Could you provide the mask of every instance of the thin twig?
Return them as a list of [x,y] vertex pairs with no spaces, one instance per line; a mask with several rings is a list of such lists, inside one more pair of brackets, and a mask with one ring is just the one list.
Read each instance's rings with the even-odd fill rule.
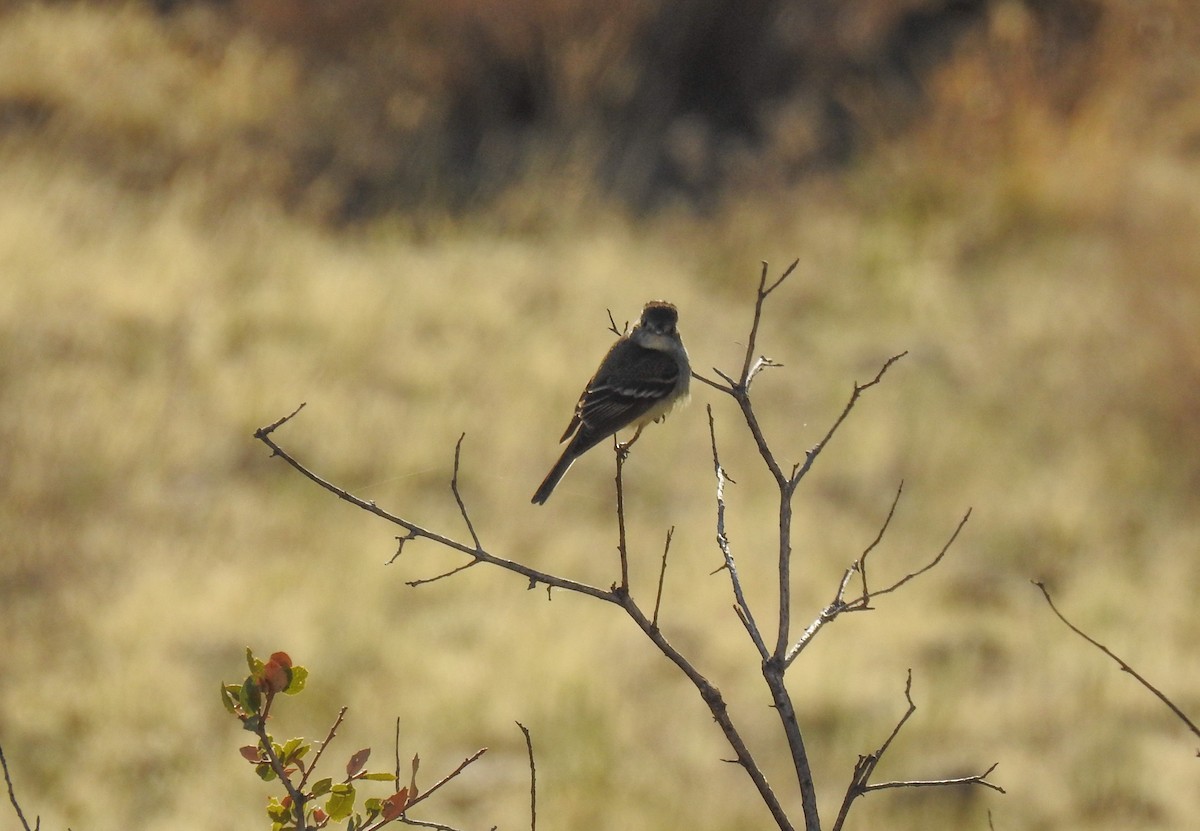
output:
[[792,824],[762,771],[759,767],[729,716],[727,706],[719,689],[705,678],[664,636],[660,629],[655,627],[628,593],[620,596],[620,603],[632,620],[655,645],[661,653],[674,663],[694,685],[736,755],[736,763],[746,771],[781,831],[794,831]]
[[628,446],[619,444],[614,436],[616,459],[615,487],[616,493],[616,509],[619,535],[618,546],[620,565],[620,590],[627,595],[629,588],[627,544],[624,505],[623,474],[623,467],[628,454]]
[[389,565],[395,562],[401,555],[404,547],[407,542],[417,539],[419,535],[412,531],[410,531],[403,536],[396,537],[397,543],[397,550],[388,561],[384,565]]
[[334,722],[331,726],[324,741],[321,744],[296,788],[303,790],[311,773],[316,767],[319,761],[332,740],[335,738],[337,729],[343,721],[348,709],[346,706],[342,706]]
[[876,768],[904,725],[917,709],[911,694],[912,684],[912,670],[908,669],[904,693],[907,704],[907,708],[881,746],[869,755],[859,757],[837,817],[831,831],[838,831],[842,828],[852,804],[857,798],[875,790],[904,787],[937,787],[968,784],[981,785],[1003,793],[1005,789],[985,779],[997,768],[995,763],[982,774],[964,777],[933,780],[916,780],[869,783]]
[[[307,796],[301,787],[297,787],[290,779],[280,757],[275,753],[270,736],[266,733],[267,712],[265,708],[263,712],[254,722],[255,733],[259,740],[259,745],[263,752],[269,765],[282,784],[292,800],[292,812],[296,822],[296,827],[302,831],[308,828],[306,814]],[[272,699],[268,698],[268,708]],[[313,763],[319,758],[319,753]]]
[[400,787],[400,716],[396,716],[396,740],[394,744],[396,751],[396,788]]
[[864,550],[856,562],[856,568],[860,575],[862,588],[862,595],[863,599],[869,599],[871,595],[868,586],[866,565],[868,556],[881,542],[894,516],[904,488],[904,479],[899,484],[895,495],[884,520],[876,536]]
[[462,517],[477,550],[482,548],[479,537],[469,516],[458,487],[458,477],[460,466],[460,455],[462,443],[465,438],[465,432],[460,435],[455,447],[453,470],[451,482],[451,489]]
[[[456,827],[433,821],[421,820],[401,816],[395,820],[407,825],[432,829],[435,831],[460,831]],[[364,830],[365,831],[374,831],[385,823],[381,822]]]
[[[816,618],[808,626],[785,656],[784,663],[785,668],[791,665],[824,626],[837,618],[841,613],[852,610],[847,605],[844,599],[845,592],[856,569],[852,567],[846,569],[836,591],[833,601],[822,609]],[[864,606],[857,610],[865,610],[870,607]]]
[[1170,709],[1173,714],[1183,722],[1194,735],[1200,738],[1200,728],[1169,698],[1130,665],[1104,645],[1090,636],[1072,623],[1061,613],[1054,603],[1044,583],[1040,581],[1031,581],[1041,592],[1054,614],[1072,631],[1118,664],[1121,670],[1129,674]]
[[740,386],[747,388],[752,377],[751,368],[764,303],[768,296],[786,280],[795,270],[800,260],[796,259],[786,268],[778,279],[768,287],[766,284],[769,266],[766,261],[762,262],[762,266],[759,286],[757,292],[753,320],[748,338],[742,371],[740,377]]
[[415,579],[405,582],[410,587],[417,587],[438,581],[455,575],[470,568],[479,564],[482,560],[472,560],[464,564],[432,577]]
[[289,414],[262,428],[255,432],[255,437],[261,440],[273,432],[285,423],[289,421],[294,417],[306,406],[306,402],[303,402]]
[[610,324],[609,330],[618,336],[622,336],[628,331],[629,325],[627,320],[623,331],[619,328],[615,322],[611,309],[606,309]]
[[23,828],[27,831],[37,831],[40,827],[40,816],[35,817],[35,824],[32,829],[27,821],[17,800],[6,759],[4,755],[2,746],[0,746],[0,767],[2,767],[10,802],[15,810]]
[[845,600],[845,591],[854,572],[864,572],[866,558],[880,541],[892,519],[900,494],[899,489],[879,533],[850,568],[845,571],[833,601],[822,610],[814,621],[808,626],[788,652],[784,660],[785,666],[790,666],[811,641],[818,631],[844,613],[872,610],[871,602],[873,598],[896,591],[899,587],[932,569],[942,561],[971,515],[971,508],[966,512],[947,541],[933,558],[922,567],[905,575],[888,587],[871,592],[868,588],[865,575],[862,582],[864,594],[852,600]]
[[653,614],[651,621],[657,629],[662,596],[664,587],[668,556],[674,531],[674,525],[667,531],[661,562],[660,572],[657,587]]
[[882,782],[868,785],[864,788],[865,792],[895,788],[941,787],[959,785],[978,785],[989,788],[1002,794],[1008,793],[1004,788],[986,780],[989,775],[998,767],[998,763],[993,763],[984,773],[961,777],[931,780],[906,780]]
[[523,734],[526,744],[529,762],[530,776],[531,831],[536,831],[536,768],[531,736],[530,732],[520,721],[515,722]]
[[409,534],[401,538],[401,547],[406,539],[422,538],[470,557],[525,577],[533,583],[539,583],[590,596],[611,603],[619,602],[612,592],[534,569],[523,564],[496,556],[481,548],[466,544],[430,530],[412,521],[393,514],[381,508],[372,501],[362,499],[322,478],[300,463],[271,438],[270,432],[300,411],[299,407],[295,412],[268,427],[257,430],[253,435],[272,450],[272,455],[283,459],[287,464],[320,487],[341,499],[406,530]]
[[[876,597],[893,592],[908,582],[927,572],[939,564],[954,543],[971,516],[973,508],[968,508],[949,538],[933,559],[927,564],[913,572],[907,574],[888,587],[874,591],[870,597]],[[869,601],[869,597],[863,598]]]
[[478,750],[470,756],[464,759],[456,768],[424,792],[414,798],[410,799],[405,807],[405,812],[413,806],[427,799],[438,790],[460,774],[464,769],[477,760],[489,749],[486,746]]
[[746,600],[725,527],[725,515],[724,484],[729,479],[720,461],[715,436],[715,423],[711,405],[706,406],[710,436],[710,440],[716,485],[716,540],[723,557],[724,567],[729,573],[736,602],[735,609],[739,618],[763,660],[769,658],[769,651]]
[[873,379],[863,384],[855,383],[849,399],[838,417],[822,439],[807,452],[805,461],[794,469],[791,478],[792,483],[796,483],[805,476],[811,468],[817,457],[828,444],[834,435],[851,412],[864,391],[880,383],[884,375],[893,364],[908,354],[906,350],[888,358],[876,374]]

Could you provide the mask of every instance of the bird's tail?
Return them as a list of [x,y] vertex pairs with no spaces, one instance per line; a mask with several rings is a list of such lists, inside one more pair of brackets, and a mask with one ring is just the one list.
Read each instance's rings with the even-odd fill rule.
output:
[[566,473],[578,456],[572,443],[567,448],[548,474],[530,501],[534,504],[544,504],[551,494],[558,483]]

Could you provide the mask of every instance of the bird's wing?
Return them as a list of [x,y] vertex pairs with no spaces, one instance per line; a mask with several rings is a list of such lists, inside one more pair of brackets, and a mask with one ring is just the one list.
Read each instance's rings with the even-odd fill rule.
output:
[[607,359],[594,379],[590,382],[577,407],[575,425],[579,430],[577,441],[581,452],[632,423],[670,395],[677,383],[680,369],[676,360],[668,354],[657,350],[641,348],[630,344],[631,348],[618,365],[610,368]]

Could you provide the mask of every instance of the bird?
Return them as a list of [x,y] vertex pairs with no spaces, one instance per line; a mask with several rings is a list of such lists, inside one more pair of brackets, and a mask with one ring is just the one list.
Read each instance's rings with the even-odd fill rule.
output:
[[691,373],[688,355],[677,329],[678,311],[674,305],[665,301],[652,301],[645,304],[639,321],[628,333],[620,337],[608,351],[578,400],[574,414],[559,443],[570,442],[531,499],[533,504],[544,504],[558,483],[578,457],[608,437],[627,427],[636,426],[636,433],[625,445],[626,449],[635,442],[647,424],[660,421],[676,406],[687,400]]

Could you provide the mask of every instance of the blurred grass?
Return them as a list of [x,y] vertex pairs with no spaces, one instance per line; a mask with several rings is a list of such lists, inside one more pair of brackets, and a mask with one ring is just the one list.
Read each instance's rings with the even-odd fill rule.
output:
[[[430,776],[486,744],[487,757],[439,806],[438,818],[459,826],[522,825],[527,798],[519,718],[535,732],[542,820],[564,827],[760,828],[765,817],[693,692],[609,610],[477,570],[413,591],[402,583],[458,563],[419,545],[389,568],[393,531],[316,492],[254,444],[252,430],[308,402],[278,438],[327,477],[437,529],[463,533],[447,487],[454,442],[465,431],[462,487],[486,545],[536,566],[607,586],[615,576],[608,462],[602,452],[580,461],[546,508],[527,507],[587,371],[608,343],[606,307],[622,322],[653,296],[674,300],[696,368],[736,366],[760,259],[800,266],[769,307],[760,349],[786,365],[758,379],[762,424],[784,458],[797,458],[823,434],[851,388],[903,348],[911,352],[862,403],[799,492],[796,616],[803,624],[829,599],[840,571],[873,536],[900,478],[905,498],[874,567],[879,580],[906,572],[936,552],[969,505],[973,520],[944,565],[871,613],[841,621],[813,644],[791,679],[828,816],[858,755],[877,746],[903,709],[903,672],[912,666],[918,711],[879,772],[884,777],[963,775],[996,762],[1007,799],[980,791],[872,795],[856,809],[856,827],[982,827],[989,809],[1000,828],[1187,828],[1200,815],[1190,740],[1152,698],[1057,625],[1026,581],[1046,578],[1064,610],[1194,712],[1200,709],[1197,527],[1200,219],[1200,15],[1164,0],[1131,10],[1117,3],[1074,4],[1082,22],[1057,38],[1051,23],[1074,20],[999,1],[922,78],[925,104],[903,131],[881,130],[853,163],[790,181],[783,147],[701,215],[677,208],[632,219],[574,155],[538,157],[473,210],[383,211],[357,224],[329,224],[356,163],[305,175],[292,151],[345,115],[313,111],[338,99],[337,76],[312,70],[311,34],[287,29],[265,4],[242,4],[233,18],[202,4],[165,19],[132,4],[10,5],[0,22],[0,526],[0,732],[23,804],[52,827],[146,828],[187,819],[197,829],[258,822],[265,792],[234,751],[243,740],[218,703],[216,681],[240,675],[242,648],[285,649],[314,672],[310,692],[281,717],[280,731],[321,736],[338,705],[352,708],[340,746],[385,751],[395,715]],[[627,467],[635,591],[649,602],[665,528],[677,526],[664,611],[665,631],[722,687],[781,794],[792,793],[755,662],[732,613],[714,546],[705,403],[714,404],[725,464],[739,484],[729,491],[733,545],[759,618],[771,618],[771,490],[729,405],[698,387],[693,405],[647,436]],[[869,133],[876,104],[868,87],[841,90]],[[807,110],[779,105],[780,136]],[[587,59],[609,66],[620,38]]]

